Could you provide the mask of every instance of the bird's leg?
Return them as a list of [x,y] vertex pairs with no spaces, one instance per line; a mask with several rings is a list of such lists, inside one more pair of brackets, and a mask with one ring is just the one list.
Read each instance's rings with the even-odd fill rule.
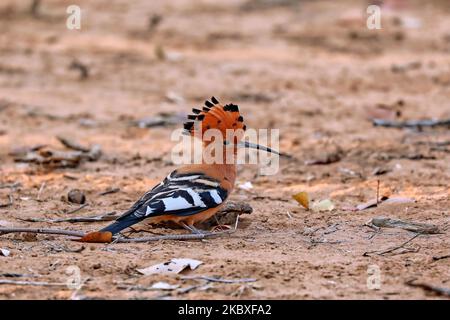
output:
[[185,223],[181,221],[182,222],[179,222],[180,225],[187,230],[189,230],[191,233],[198,234],[198,232],[196,232],[194,227],[192,226],[190,226]]
[[189,226],[194,230],[194,233],[199,234],[205,234],[205,231],[198,229],[192,225],[193,226]]
[[205,233],[200,230],[196,228],[192,225],[188,225],[183,222],[180,222],[180,225],[186,229],[190,231],[192,232],[190,233],[197,234],[203,234]]

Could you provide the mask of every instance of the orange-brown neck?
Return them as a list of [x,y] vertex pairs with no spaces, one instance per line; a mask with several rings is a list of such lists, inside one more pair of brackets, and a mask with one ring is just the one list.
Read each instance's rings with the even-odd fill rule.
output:
[[221,142],[205,142],[204,140],[203,145],[202,155],[203,163],[208,164],[224,164],[235,165],[237,160],[237,145],[225,145]]

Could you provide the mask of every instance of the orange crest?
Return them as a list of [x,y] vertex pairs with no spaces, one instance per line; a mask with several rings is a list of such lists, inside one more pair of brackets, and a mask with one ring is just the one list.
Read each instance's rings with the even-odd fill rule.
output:
[[216,98],[212,96],[211,102],[207,100],[202,110],[194,108],[192,110],[194,114],[188,116],[189,121],[184,124],[184,128],[191,136],[195,136],[199,135],[202,139],[205,132],[210,129],[215,129],[220,130],[225,140],[227,130],[237,130],[239,129],[246,130],[246,126],[243,118],[240,114],[238,106],[234,104],[229,104],[222,106]]

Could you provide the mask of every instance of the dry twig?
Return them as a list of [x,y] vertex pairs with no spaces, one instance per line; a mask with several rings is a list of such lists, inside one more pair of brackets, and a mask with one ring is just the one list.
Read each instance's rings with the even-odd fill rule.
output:
[[450,258],[450,253],[449,255],[437,256],[433,256],[433,261],[436,261],[444,259]]
[[379,126],[395,128],[408,128],[427,127],[446,126],[450,126],[450,119],[438,120],[416,120],[404,121],[402,122],[383,119],[373,119],[372,122],[374,126]]
[[0,228],[0,235],[3,235],[11,233],[30,233],[43,234],[64,235],[78,237],[83,237],[85,232],[66,230],[57,229],[35,228]]
[[116,193],[120,191],[120,188],[110,188],[112,189],[108,189],[100,193],[99,192],[99,196],[102,196],[110,194]]
[[[222,235],[234,233],[237,229],[239,219],[239,215],[236,219],[236,221],[234,229],[218,232],[211,233],[191,234],[167,235],[149,237],[133,238],[128,239],[119,237],[114,237],[112,243],[136,243],[156,241],[165,240],[198,240],[217,237]],[[84,232],[66,230],[56,229],[34,228],[0,228],[0,235],[3,235],[11,233],[30,233],[43,234],[64,235],[76,237],[81,238],[85,236]]]
[[2,204],[0,202],[0,208],[8,207],[12,205],[13,205],[14,199],[11,193],[9,194],[8,195],[8,203]]
[[231,279],[226,279],[213,277],[205,276],[182,276],[181,279],[184,280],[203,280],[211,282],[230,283],[242,283],[253,282],[257,281],[257,279],[251,278]]
[[233,229],[224,231],[216,232],[212,232],[196,234],[187,234],[167,235],[155,236],[135,238],[122,238],[118,237],[114,239],[113,243],[133,243],[150,242],[164,240],[200,240],[208,238],[212,238],[220,236],[227,234],[233,234],[237,229],[239,218],[239,216],[237,216],[235,225]]
[[432,292],[438,295],[440,295],[450,297],[450,288],[439,287],[431,285],[424,283],[414,283],[415,279],[407,281],[404,283],[409,286],[414,287],[422,288],[423,290]]
[[65,283],[54,283],[46,282],[26,281],[18,281],[14,280],[0,279],[0,286],[1,284],[12,285],[22,285],[41,286],[60,286],[67,287],[67,284]]
[[79,217],[75,217],[63,218],[53,219],[31,218],[22,218],[19,220],[30,222],[39,222],[56,223],[67,222],[71,223],[88,222],[112,221],[118,218],[120,216],[115,213],[117,212],[111,212],[103,214],[93,216]]
[[394,251],[398,249],[402,248],[407,244],[414,240],[416,238],[422,234],[418,233],[403,243],[397,246],[392,247],[382,251],[381,252],[377,251],[372,251],[366,252],[362,255],[365,256],[370,256],[370,254],[375,253],[378,255],[382,255],[393,252]]
[[41,185],[38,192],[36,200],[39,201],[41,201],[41,195],[46,185],[46,184],[45,180]]
[[83,152],[90,152],[91,150],[91,148],[83,146],[76,142],[72,140],[67,137],[59,136],[55,137],[65,146],[70,149]]
[[81,210],[90,204],[86,203],[85,203],[80,206],[74,209],[64,213],[65,214],[72,214]]
[[15,182],[13,183],[1,184],[0,187],[0,189],[7,189],[7,188],[11,189],[15,189],[21,186],[21,183],[19,182]]

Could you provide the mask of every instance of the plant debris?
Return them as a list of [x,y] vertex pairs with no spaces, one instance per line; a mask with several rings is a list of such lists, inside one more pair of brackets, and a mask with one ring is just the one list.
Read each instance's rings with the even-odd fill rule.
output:
[[239,188],[246,191],[249,191],[253,189],[253,186],[251,182],[249,181],[246,182],[242,184],[239,184],[238,187]]
[[450,258],[450,254],[446,255],[438,256],[433,256],[433,261],[437,261],[439,260],[446,259]]
[[388,199],[388,197],[386,196],[384,196],[379,199],[372,199],[364,203],[357,205],[354,209],[349,211],[359,211],[374,207],[376,207],[382,202]]
[[424,234],[436,234],[441,233],[439,227],[435,225],[422,223],[412,222],[405,221],[397,219],[393,219],[385,217],[376,217],[371,219],[370,223],[375,226],[380,228],[384,227],[389,228],[398,228],[417,233]]
[[309,210],[309,198],[307,193],[305,192],[300,192],[292,196],[295,200],[305,208],[308,210]]
[[329,199],[325,199],[317,202],[313,202],[313,203],[311,206],[311,210],[315,212],[330,211],[334,210],[335,208],[335,206],[333,202]]
[[87,153],[91,151],[91,148],[84,146],[72,140],[67,137],[59,136],[55,137],[65,146],[70,149]]
[[141,269],[137,269],[137,271],[144,275],[161,274],[177,274],[183,271],[187,268],[191,270],[195,270],[195,269],[204,262],[198,260],[182,258],[175,258],[167,262],[155,265],[145,268]]
[[226,279],[218,277],[204,276],[199,275],[201,276],[182,276],[181,279],[186,280],[204,280],[210,282],[231,283],[242,283],[253,282],[258,281],[254,278],[250,278],[232,279]]
[[149,287],[154,290],[174,290],[180,287],[180,285],[172,285],[166,282],[157,282],[151,285],[153,286]]
[[184,122],[187,114],[181,113],[173,113],[161,112],[155,116],[138,120],[133,121],[132,124],[140,128],[148,128],[164,126],[170,126],[179,124]]
[[58,218],[56,219],[31,218],[21,218],[22,221],[33,222],[37,222],[58,223],[67,222],[71,223],[90,222],[112,221],[117,219],[120,215],[115,212],[104,213],[106,214],[81,217]]
[[381,255],[381,256],[389,253],[393,253],[397,250],[400,249],[405,249],[399,253],[417,252],[421,248],[405,248],[406,244],[407,244],[411,242],[419,236],[421,235],[420,233],[416,233],[416,234],[406,241],[401,244],[400,245],[391,247],[384,250],[378,251],[379,250],[373,251],[369,251],[362,253],[364,254],[362,255],[367,257],[372,255],[373,254]]
[[420,288],[426,291],[431,292],[437,295],[443,296],[450,297],[450,288],[440,287],[424,283],[419,283],[413,282],[416,280],[410,280],[405,283],[405,284],[411,287],[415,287]]
[[6,257],[8,257],[10,255],[10,251],[8,249],[0,248],[0,255]]
[[116,193],[120,191],[120,188],[108,188],[108,189],[100,193],[99,192],[99,196],[102,196],[110,194]]
[[450,126],[450,119],[436,120],[421,120],[399,121],[395,121],[380,119],[373,119],[372,122],[374,126],[380,126],[392,128],[416,128],[427,127],[446,126]]
[[65,146],[72,150],[70,151],[55,150],[44,145],[40,145],[24,149],[14,150],[9,154],[13,155],[16,162],[25,162],[38,164],[50,169],[59,168],[74,168],[81,164],[84,161],[97,161],[101,156],[102,152],[100,146],[96,144],[89,148],[83,147],[67,138],[58,137],[58,140]]
[[414,203],[416,200],[412,198],[400,197],[394,197],[382,196],[382,197],[377,200],[378,199],[372,199],[364,203],[360,204],[356,206],[352,206],[344,207],[343,210],[350,211],[359,211],[367,209],[376,207],[382,204],[395,204]]

